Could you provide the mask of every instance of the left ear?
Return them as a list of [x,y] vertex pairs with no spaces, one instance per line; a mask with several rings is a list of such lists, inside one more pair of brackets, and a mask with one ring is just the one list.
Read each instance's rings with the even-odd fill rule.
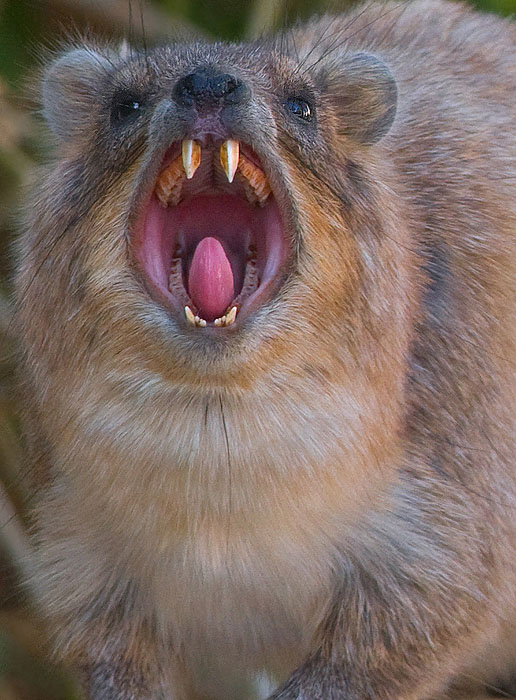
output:
[[98,99],[98,87],[104,77],[113,66],[108,59],[97,51],[89,48],[73,48],[56,59],[47,69],[44,75],[42,90],[42,99],[43,113],[51,129],[60,140],[68,142],[78,139],[85,130]]
[[340,133],[364,145],[372,145],[382,138],[389,130],[394,120],[397,103],[397,88],[395,80],[387,65],[373,55],[364,52],[345,57],[340,64],[334,64],[327,77],[328,98],[334,105],[337,114],[338,124],[337,128]]

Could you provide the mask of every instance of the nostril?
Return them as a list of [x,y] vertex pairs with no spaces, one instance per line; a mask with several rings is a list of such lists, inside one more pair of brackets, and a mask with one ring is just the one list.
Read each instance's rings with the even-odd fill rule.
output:
[[231,75],[226,74],[219,76],[213,76],[211,83],[211,87],[214,95],[219,98],[223,97],[235,91],[238,86],[238,81]]
[[209,83],[208,76],[203,71],[199,71],[191,74],[183,78],[178,84],[179,89],[184,93],[187,93],[190,97],[194,99],[207,91]]
[[241,81],[229,74],[218,73],[213,69],[202,68],[180,79],[176,84],[173,91],[173,97],[176,102],[184,106],[191,106],[194,102],[201,103],[226,101],[231,104],[242,100],[246,92]]

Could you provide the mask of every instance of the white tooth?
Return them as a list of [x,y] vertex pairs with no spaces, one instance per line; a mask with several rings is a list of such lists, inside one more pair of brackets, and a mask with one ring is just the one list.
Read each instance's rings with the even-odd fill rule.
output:
[[204,319],[200,318],[198,324],[201,327],[206,327],[207,325],[207,321]]
[[225,325],[232,325],[235,321],[238,310],[237,306],[233,306],[227,314],[226,313],[225,320],[226,321]]
[[215,319],[214,325],[218,327],[223,327],[228,326],[233,324],[236,318],[238,311],[238,306],[233,306],[227,314],[219,318]]
[[198,142],[190,139],[182,141],[182,155],[183,165],[187,178],[192,179],[201,161],[201,148]]
[[196,325],[195,317],[192,311],[189,306],[185,306],[184,309],[187,322],[191,325]]
[[220,160],[226,174],[229,182],[232,183],[239,163],[239,142],[235,140],[229,139],[222,144],[220,152]]

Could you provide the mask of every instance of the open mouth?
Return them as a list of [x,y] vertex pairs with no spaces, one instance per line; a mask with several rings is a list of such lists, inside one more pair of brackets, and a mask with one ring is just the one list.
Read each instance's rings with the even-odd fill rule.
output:
[[183,316],[188,325],[199,328],[230,326],[256,309],[271,297],[279,286],[288,250],[279,208],[258,156],[248,147],[230,139],[221,144],[210,143],[203,145],[190,139],[174,145],[168,150],[145,212],[143,226],[136,243],[136,253],[145,274],[154,289]]

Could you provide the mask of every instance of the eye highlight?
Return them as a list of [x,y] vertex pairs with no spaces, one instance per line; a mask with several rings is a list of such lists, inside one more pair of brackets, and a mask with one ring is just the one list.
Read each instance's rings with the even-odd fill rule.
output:
[[311,104],[302,98],[296,97],[291,97],[286,101],[285,106],[287,110],[297,117],[303,120],[308,122],[312,121],[314,114],[314,109]]
[[121,124],[131,121],[142,112],[145,105],[141,97],[134,94],[124,93],[114,96],[111,111],[111,120],[113,124]]

